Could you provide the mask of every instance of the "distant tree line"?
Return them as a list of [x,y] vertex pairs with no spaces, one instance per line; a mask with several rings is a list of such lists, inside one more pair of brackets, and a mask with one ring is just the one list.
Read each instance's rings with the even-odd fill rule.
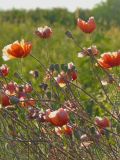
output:
[[79,17],[80,17],[86,20],[89,18],[87,17],[94,15],[95,18],[98,24],[109,27],[111,25],[120,25],[120,0],[106,0],[106,2],[103,2],[94,7],[92,10],[78,8],[75,12],[69,12],[67,9],[55,8],[51,10],[43,9],[45,10],[41,9],[38,8],[34,10],[28,10],[30,11],[24,10],[18,10],[16,9],[5,11],[0,10],[0,22],[21,23],[30,22],[37,24],[44,23],[53,24],[57,23],[61,25],[71,26],[75,26],[76,24],[76,18]]

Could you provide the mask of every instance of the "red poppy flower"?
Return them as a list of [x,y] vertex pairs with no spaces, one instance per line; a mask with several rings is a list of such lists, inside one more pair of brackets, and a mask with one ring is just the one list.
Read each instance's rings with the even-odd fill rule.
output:
[[68,135],[72,135],[73,131],[73,129],[70,125],[66,124],[68,125],[65,125],[61,127],[55,127],[55,132],[58,136],[62,136],[63,134]]
[[46,26],[44,27],[40,27],[35,31],[36,35],[40,37],[41,38],[46,39],[51,37],[52,33],[52,31],[50,27]]
[[95,120],[96,125],[101,129],[104,129],[110,126],[110,122],[108,118],[106,117],[102,118],[100,117],[96,117]]
[[0,68],[0,75],[5,77],[6,76],[8,75],[9,71],[9,69],[6,64],[3,64]]
[[54,77],[54,78],[59,86],[62,87],[67,86],[65,85],[71,81],[75,81],[77,78],[77,72],[73,63],[71,61],[69,64],[68,62],[67,68],[68,66],[68,71],[67,72],[61,71],[61,73],[56,77]]
[[79,18],[77,20],[77,24],[78,26],[83,32],[88,33],[92,33],[96,28],[96,24],[94,18],[95,17],[90,17],[88,21],[87,22]]
[[58,76],[54,78],[59,86],[62,87],[66,86],[68,79],[68,77],[66,73],[62,71]]
[[101,67],[107,69],[117,66],[119,66],[120,64],[120,51],[116,52],[109,52],[102,54],[100,59],[98,59],[98,62]]
[[19,92],[18,97],[20,102],[20,106],[24,108],[25,107],[34,107],[35,103],[35,100],[32,98],[28,98],[27,94],[24,92]]
[[16,94],[18,91],[18,86],[16,82],[9,82],[8,84],[4,84],[3,87],[3,89],[6,94],[11,96]]
[[13,106],[11,103],[10,97],[11,98],[13,96],[17,94],[18,88],[17,84],[14,82],[10,82],[7,84],[3,84],[0,95],[0,103],[3,104],[1,105],[5,107],[8,106],[8,108]]
[[54,78],[59,86],[62,87],[66,86],[66,85],[69,81],[73,81],[77,79],[77,72],[75,71],[71,71],[67,73],[62,72],[56,77]]
[[6,61],[11,59],[20,58],[26,57],[29,53],[30,55],[30,52],[32,48],[32,44],[27,42],[23,42],[25,41],[23,40],[19,42],[17,41],[16,41],[12,44],[5,46],[2,51],[3,51],[3,59]]
[[20,100],[20,106],[24,108],[25,107],[26,108],[30,107],[34,107],[36,102],[35,101],[33,98],[28,98],[30,99],[22,97],[18,99]]
[[31,93],[33,90],[32,86],[30,84],[26,84],[25,83],[24,88],[25,93]]
[[3,107],[10,106],[11,105],[9,96],[2,92],[0,95],[0,103]]
[[46,113],[49,115],[46,115],[46,121],[50,122],[51,123],[56,126],[60,126],[60,127],[68,123],[69,119],[69,116],[65,109],[61,108],[57,110],[52,112],[50,112],[50,111]]
[[68,74],[67,72],[68,78],[69,80],[73,81],[77,79],[77,70],[76,72],[75,67],[73,63],[71,62],[69,63],[68,64]]

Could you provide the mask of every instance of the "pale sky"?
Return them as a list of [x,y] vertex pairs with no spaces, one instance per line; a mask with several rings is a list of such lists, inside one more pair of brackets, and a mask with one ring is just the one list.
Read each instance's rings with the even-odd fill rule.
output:
[[103,1],[106,1],[104,0],[0,0],[0,9],[4,10],[9,9],[15,8],[19,9],[23,8],[24,9],[29,9],[42,8],[44,9],[49,8],[62,7],[67,8],[71,11],[73,11],[77,8],[79,7],[82,8],[91,8],[98,3],[99,3]]

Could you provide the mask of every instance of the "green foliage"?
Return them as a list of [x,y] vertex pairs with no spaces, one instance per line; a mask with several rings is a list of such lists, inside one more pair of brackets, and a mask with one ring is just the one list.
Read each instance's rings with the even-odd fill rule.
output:
[[119,10],[120,6],[120,0],[108,0],[105,2],[103,2],[95,7],[92,12],[95,17],[102,27],[102,24],[104,28],[106,26],[107,28],[111,26],[112,25],[120,25],[120,8]]
[[87,9],[83,9],[79,8],[74,12],[69,12],[67,9],[55,8],[53,10],[41,9],[37,8],[36,10],[30,10],[28,11],[24,10],[20,10],[14,9],[10,11],[0,11],[0,22],[4,22],[17,23],[33,23],[37,25],[46,24],[53,25],[57,24],[65,26],[69,26],[69,28],[75,27],[76,23],[76,18],[80,17],[86,20],[89,19],[87,18],[94,15],[96,20],[98,24],[100,24],[102,29],[104,29],[106,25],[106,29],[112,25],[120,25],[120,2],[119,0],[106,0],[106,1],[101,3],[97,5],[91,10]]

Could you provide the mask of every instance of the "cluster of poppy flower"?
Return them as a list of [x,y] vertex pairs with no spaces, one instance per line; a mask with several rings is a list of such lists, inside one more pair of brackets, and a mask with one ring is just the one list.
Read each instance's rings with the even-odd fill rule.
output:
[[44,112],[38,109],[34,108],[30,108],[32,107],[28,108],[28,118],[32,120],[36,120],[40,122],[43,122],[53,124],[51,125],[55,126],[55,133],[60,136],[63,134],[70,135],[72,134],[73,130],[72,126],[69,123],[70,120],[68,112],[65,108],[62,107],[54,111],[52,111],[49,109],[48,109]]
[[110,120],[106,117],[100,118],[102,117],[96,117],[95,120],[95,122],[94,122],[97,128],[95,129],[96,128],[91,128],[91,131],[93,129],[92,133],[93,132],[94,132],[94,138],[90,136],[89,134],[84,134],[80,137],[81,143],[81,149],[83,147],[87,147],[87,148],[94,143],[94,139],[95,138],[96,141],[97,139],[97,143],[99,141],[102,135],[105,135],[106,131],[107,128],[110,127]]
[[6,84],[4,84],[2,85],[1,90],[0,98],[0,102],[2,106],[3,107],[7,108],[11,109],[9,108],[14,108],[16,104],[17,104],[22,107],[35,106],[35,100],[33,98],[29,98],[29,93],[33,92],[31,91],[33,90],[31,85],[29,84],[27,84],[20,86],[16,83],[14,82],[10,82]]
[[[32,44],[23,40],[19,41],[15,41],[14,43],[8,45],[3,48],[3,58],[5,61],[16,58],[23,58],[30,54],[32,48]],[[98,59],[98,64],[105,69],[111,68],[115,66],[119,66],[120,64],[120,51],[116,51],[118,52],[110,52],[102,54],[100,59]],[[96,28],[96,24],[94,18],[95,17],[90,17],[88,21],[87,22],[79,18],[77,20],[77,24],[78,26],[83,32],[88,33],[92,33]],[[35,32],[35,34],[41,38],[46,39],[51,37],[52,33],[52,29],[50,27],[46,26],[44,27],[39,27]],[[92,46],[91,48],[93,55],[97,55],[99,53],[97,49],[95,49],[97,48]],[[82,55],[88,55],[88,53],[89,53],[87,49],[83,49]],[[80,54],[79,55],[80,57]]]
[[[21,86],[14,82],[11,82],[7,84],[3,84],[2,88],[1,89],[1,93],[0,100],[3,107],[5,107],[9,108],[9,106],[14,106],[12,105],[18,104],[23,107],[34,106],[36,102],[33,98],[29,98],[29,93],[33,92],[32,91],[32,87],[30,84],[26,84]],[[69,115],[67,110],[62,107],[55,111],[47,110],[46,110],[44,114],[42,114],[43,121],[48,122],[55,126],[55,132],[59,135],[65,134],[70,135],[73,133],[73,129],[69,122],[70,120]],[[31,53],[32,48],[32,44],[30,42],[26,42],[23,40],[19,41],[15,41],[14,43],[10,44],[3,48],[3,56],[2,56],[5,61],[17,58],[23,58],[27,56]],[[77,80],[77,72],[73,63],[72,62],[67,64],[67,71],[62,70],[57,76],[58,77],[53,77],[54,79],[60,87],[64,87],[70,82]],[[120,51],[116,52],[111,52],[102,54],[100,59],[97,60],[99,65],[100,66],[105,69],[108,69],[115,66],[119,66],[120,64]],[[78,27],[84,32],[87,33],[92,33],[96,28],[96,24],[94,18],[95,17],[90,17],[87,23],[81,19],[78,19],[77,22]],[[50,27],[44,26],[46,27],[41,27],[36,30],[35,33],[39,38],[45,39],[50,38],[52,35],[52,30]],[[95,120],[95,122],[101,132],[102,132],[102,130],[110,126],[110,121],[106,118],[101,119],[97,117]],[[84,48],[82,52],[77,55],[80,57],[89,55],[89,53],[93,54],[94,56],[99,54],[99,52],[96,47],[97,46],[92,46],[89,48]],[[0,67],[0,76],[4,77],[8,75],[9,71],[9,69],[6,64],[5,64]],[[29,73],[34,75],[34,77],[38,77],[38,72],[33,72],[33,71]],[[32,113],[31,115],[31,110],[29,110],[30,117],[34,115]],[[39,117],[38,111],[34,111],[36,116],[37,113]],[[49,70],[48,73],[51,78],[51,74]]]
[[71,81],[73,81],[77,79],[77,72],[73,63],[71,62],[72,63],[68,63],[68,71],[66,73],[63,71],[56,77],[55,78],[56,82],[58,83],[60,87],[64,87],[65,85]]
[[[77,126],[76,124],[72,124],[71,126],[69,114],[71,112],[77,111],[77,108],[78,104],[74,101],[66,101],[62,106],[62,107],[54,111],[52,111],[49,109],[44,112],[42,110],[42,113],[39,109],[33,108],[29,108],[28,118],[32,120],[36,120],[40,122],[48,122],[55,126],[55,132],[58,136],[67,135],[71,136],[73,134],[74,130]],[[99,138],[104,134],[106,128],[110,127],[110,120],[106,117],[96,117],[95,120],[94,124],[98,127],[98,131],[97,129],[96,134]],[[86,143],[86,140],[81,143]],[[83,140],[82,136],[83,136],[82,134],[81,139]]]
[[[61,67],[61,73],[60,70],[60,66],[57,64],[52,64],[52,68],[50,65],[50,68],[46,71],[46,75],[45,76],[44,81],[48,81],[49,80],[54,79],[57,84],[61,87],[64,87],[71,82],[77,80],[77,71],[74,64],[71,62],[67,64],[62,64],[63,67]],[[54,66],[57,65],[57,67]]]
[[[106,69],[108,69],[116,66],[120,66],[120,51],[115,51],[117,52],[109,52],[101,54],[101,58],[97,60],[99,65],[103,68]],[[88,33],[92,33],[96,28],[96,24],[94,18],[95,17],[90,17],[88,21],[87,22],[83,20],[78,18],[77,23],[78,26],[83,32]],[[88,55],[86,54],[90,52],[86,50],[88,49],[84,49],[82,53],[82,54],[80,53],[79,52],[78,57],[81,57],[81,55],[86,55]],[[97,55],[99,52],[96,50],[94,50],[92,51],[93,55]]]

